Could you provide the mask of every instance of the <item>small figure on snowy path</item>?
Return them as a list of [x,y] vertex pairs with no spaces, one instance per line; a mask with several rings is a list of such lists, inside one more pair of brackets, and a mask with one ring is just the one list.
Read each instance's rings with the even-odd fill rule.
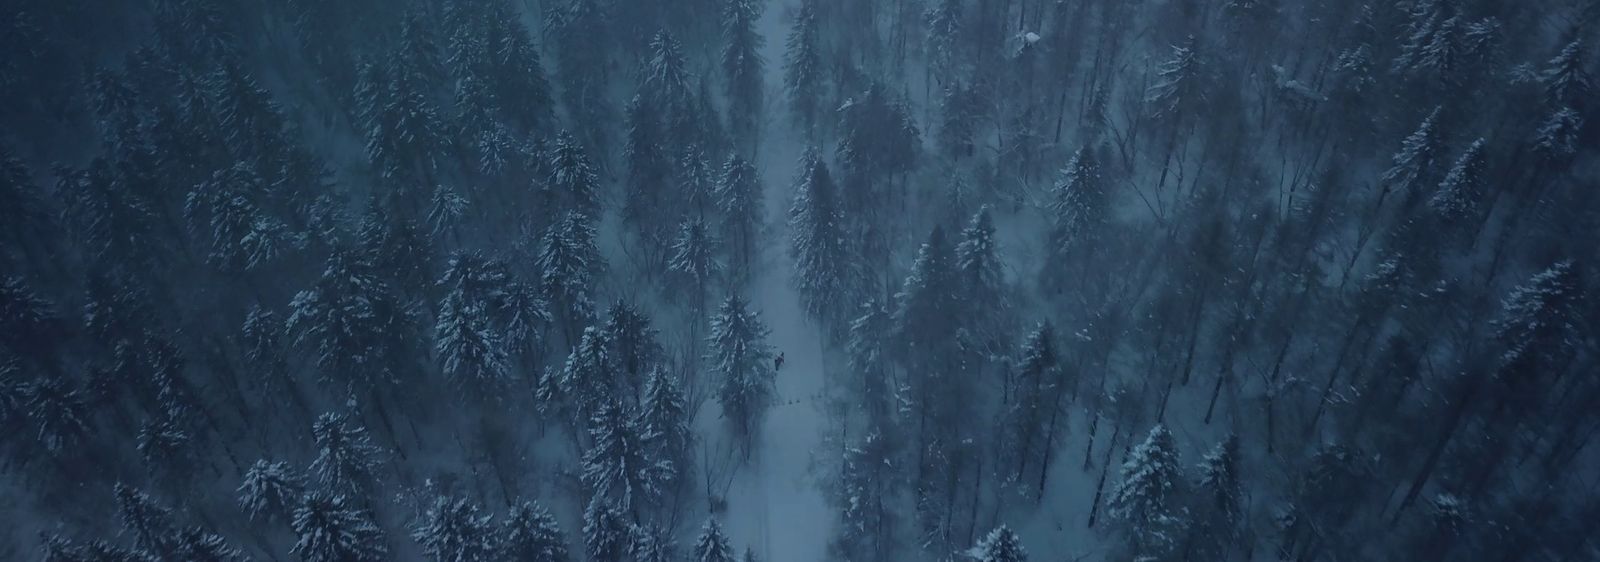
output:
[[774,358],[774,370],[776,371],[780,370],[785,360],[783,352],[780,352],[779,355]]

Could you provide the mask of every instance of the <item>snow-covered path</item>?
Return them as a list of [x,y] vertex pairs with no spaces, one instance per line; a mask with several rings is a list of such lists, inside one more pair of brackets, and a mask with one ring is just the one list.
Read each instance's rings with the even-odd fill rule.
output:
[[769,229],[749,297],[771,331],[769,341],[775,352],[784,352],[786,361],[776,378],[776,402],[765,419],[760,446],[750,464],[740,469],[727,492],[728,506],[723,521],[739,553],[750,547],[763,562],[822,562],[834,517],[811,471],[813,453],[821,443],[826,422],[817,400],[823,388],[825,353],[817,327],[809,321],[791,284],[792,263],[787,254],[786,220],[793,170],[806,147],[790,126],[782,99],[782,56],[788,6],[783,2],[770,3],[758,27],[766,39],[766,111],[762,146],[756,164],[762,173]]
[[785,351],[786,363],[776,378],[777,404],[769,411],[764,425],[761,446],[749,465],[741,469],[730,487],[726,524],[737,548],[751,547],[764,562],[816,562],[823,559],[832,515],[810,473],[811,454],[821,442],[824,420],[816,405],[822,383],[823,353],[815,327],[808,323],[787,280],[787,259],[776,259],[758,281],[751,298],[772,330],[770,341],[777,351]]

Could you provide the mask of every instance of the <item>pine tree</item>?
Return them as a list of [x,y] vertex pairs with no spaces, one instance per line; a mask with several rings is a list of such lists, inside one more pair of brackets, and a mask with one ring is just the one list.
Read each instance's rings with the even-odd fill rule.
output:
[[523,502],[512,507],[505,519],[501,553],[520,562],[567,562],[571,560],[566,542],[554,517],[550,512],[537,502]]
[[290,551],[304,562],[376,562],[388,559],[389,553],[382,530],[373,523],[369,515],[348,505],[344,497],[317,492],[309,495],[295,512],[291,526],[298,539]]
[[791,241],[790,255],[794,260],[795,282],[807,313],[825,323],[837,320],[835,316],[843,312],[835,308],[840,294],[850,294],[850,276],[847,268],[851,262],[846,245],[842,209],[835,185],[825,163],[815,150],[811,150],[802,158],[789,218]]
[[969,555],[980,562],[1026,562],[1027,558],[1026,552],[1022,546],[1020,537],[1007,526],[1002,525],[989,533],[972,550]]
[[730,267],[733,279],[741,283],[749,280],[756,257],[758,241],[757,237],[765,222],[764,206],[762,202],[763,189],[755,166],[735,153],[726,162],[714,192],[714,197],[721,215],[721,237],[728,245],[728,253],[732,257]]
[[479,507],[465,499],[444,497],[438,497],[411,530],[411,537],[418,542],[429,557],[437,562],[485,562],[500,560],[498,538],[491,523],[492,515],[481,513]]
[[409,344],[410,320],[398,299],[368,266],[357,262],[351,253],[340,251],[330,256],[322,276],[311,289],[299,292],[290,304],[291,312],[286,325],[299,344],[311,349],[323,380],[330,381],[345,377],[367,389],[395,380],[395,369]]
[[118,482],[114,489],[123,528],[133,537],[137,549],[159,558],[175,557],[178,553],[178,531],[171,510],[158,504],[147,493]]
[[764,3],[754,0],[724,0],[722,19],[722,36],[724,44],[721,54],[721,65],[726,84],[726,96],[733,134],[738,143],[752,154],[760,126],[759,120],[763,105],[763,74],[764,61],[760,54],[766,40],[754,29],[764,9]]
[[266,166],[286,148],[284,137],[285,121],[280,109],[267,90],[258,85],[254,78],[233,62],[224,62],[219,68],[203,79],[223,134],[221,139],[237,159],[258,166]]
[[821,34],[817,13],[817,0],[803,0],[787,39],[784,65],[785,75],[785,91],[795,122],[809,137],[814,136],[822,112],[823,66],[820,42]]
[[587,487],[593,501],[603,501],[612,508],[625,513],[638,513],[640,508],[651,505],[663,492],[663,483],[671,479],[674,469],[670,461],[663,459],[652,459],[633,412],[615,401],[610,401],[598,409],[590,421],[588,431],[592,444],[584,454],[582,480]]
[[772,403],[774,374],[770,369],[772,352],[766,341],[769,331],[756,312],[749,310],[747,301],[735,293],[726,299],[713,319],[708,357],[711,362],[711,369],[717,378],[717,396],[725,417],[731,425],[737,440],[748,455],[755,442],[761,418]]
[[610,354],[610,343],[605,333],[592,326],[584,329],[582,338],[572,350],[560,372],[552,371],[541,384],[539,396],[543,408],[549,409],[554,408],[567,414],[574,427],[584,427],[604,406],[620,397],[619,386],[614,358]]
[[16,157],[5,143],[0,143],[0,226],[0,241],[5,249],[0,251],[0,259],[11,259],[13,264],[20,265],[26,256],[49,247],[39,245],[46,240],[53,221],[49,215],[32,177],[32,173],[22,160]]
[[451,258],[448,270],[440,283],[448,291],[440,304],[435,336],[435,346],[443,372],[469,394],[494,398],[508,381],[508,354],[503,335],[493,321],[493,306],[503,295],[506,284],[506,275],[501,264],[491,262],[476,254],[464,253]]
[[847,560],[888,560],[896,550],[895,533],[900,520],[896,513],[897,493],[901,478],[893,444],[873,426],[864,437],[844,449],[833,500],[838,504],[840,528],[829,546],[831,554]]
[[645,62],[640,91],[661,114],[667,137],[679,142],[690,143],[704,140],[693,134],[695,125],[692,121],[690,76],[679,41],[669,31],[661,30],[654,35],[649,44],[649,57]]
[[599,217],[601,212],[600,186],[597,174],[586,150],[569,131],[563,131],[557,135],[549,166],[550,171],[549,188],[552,192],[552,199],[557,202],[559,208],[588,217]]
[[665,244],[665,219],[668,194],[665,189],[673,180],[674,164],[669,154],[661,111],[642,93],[633,98],[628,107],[626,119],[627,127],[623,154],[627,170],[625,181],[625,199],[622,218],[637,230],[637,234],[648,250],[657,251]]
[[691,307],[696,318],[703,318],[705,307],[705,301],[713,284],[724,268],[717,258],[719,244],[704,221],[692,218],[685,221],[680,228],[678,236],[673,246],[673,254],[669,262],[669,270],[680,278],[682,283],[692,292]]
[[184,213],[192,230],[207,232],[211,248],[208,260],[226,271],[249,271],[266,264],[292,249],[297,241],[284,223],[264,212],[252,199],[266,193],[265,181],[250,164],[240,163],[231,168],[217,171],[211,180],[200,184],[187,196]]
[[546,230],[539,245],[534,264],[540,276],[541,291],[563,331],[567,346],[577,342],[578,327],[589,324],[595,313],[591,290],[594,280],[606,266],[596,246],[594,224],[589,216],[569,212]]
[[[410,60],[407,55],[397,54],[383,75],[368,77],[374,79],[390,78],[381,95],[370,98],[375,107],[361,109],[361,114],[369,116],[365,148],[371,165],[396,193],[404,197],[430,189],[438,178],[440,165],[447,146],[444,124],[432,99],[432,70],[426,68],[434,63]],[[364,98],[372,94],[369,90],[357,93]]]
[[956,267],[967,308],[966,312],[968,336],[977,350],[991,354],[1000,352],[1005,342],[1010,340],[1010,315],[1009,304],[1012,300],[1008,294],[995,229],[989,208],[985,206],[979,210],[961,232],[961,239],[956,246]]
[[1438,189],[1429,201],[1429,207],[1447,224],[1456,223],[1473,218],[1479,212],[1477,207],[1485,194],[1483,193],[1485,180],[1483,176],[1487,158],[1484,152],[1485,140],[1480,138],[1471,144],[1462,154],[1444,177]]
[[1206,71],[1197,51],[1197,42],[1192,35],[1185,44],[1172,46],[1172,56],[1158,68],[1155,83],[1148,88],[1145,94],[1145,101],[1151,108],[1151,114],[1158,118],[1175,120],[1191,114],[1193,109],[1204,103],[1208,96],[1208,86],[1204,83]]
[[[1557,364],[1574,351],[1579,302],[1583,298],[1582,283],[1572,261],[1561,261],[1536,274],[1525,283],[1515,288],[1503,301],[1501,316],[1494,323],[1496,340],[1506,349],[1499,359],[1502,377],[1521,379],[1540,376],[1541,368]],[[1525,392],[1537,390],[1526,383],[1512,384]]]
[[562,80],[561,89],[567,111],[574,121],[592,129],[585,132],[585,142],[592,146],[603,146],[603,138],[599,131],[600,124],[612,122],[607,118],[611,110],[608,105],[610,77],[612,33],[610,3],[597,0],[568,0],[550,9],[550,39],[556,49],[557,74]]
[[1231,434],[1203,456],[1199,468],[1199,480],[1197,484],[1197,504],[1194,531],[1199,548],[1208,556],[1214,559],[1225,559],[1228,551],[1234,548],[1240,538],[1241,528],[1245,515],[1244,491],[1240,476],[1240,450],[1237,436]]
[[606,323],[602,329],[605,340],[609,346],[609,352],[629,390],[629,398],[637,397],[641,391],[645,389],[646,377],[665,357],[665,352],[659,340],[659,332],[651,325],[651,319],[636,306],[626,301],[618,301],[608,310]]
[[1590,75],[1583,59],[1584,47],[1581,39],[1574,39],[1562,48],[1561,52],[1549,61],[1540,77],[1545,90],[1546,103],[1553,108],[1569,107],[1581,109],[1588,102],[1592,88]]
[[956,256],[941,227],[936,226],[925,243],[919,248],[911,270],[896,297],[897,303],[894,320],[895,330],[905,357],[910,358],[918,366],[931,365],[946,352],[954,347],[961,302],[956,274]]
[[1563,107],[1553,112],[1535,133],[1534,150],[1549,161],[1562,162],[1569,158],[1577,152],[1580,132],[1585,124],[1580,114],[1570,107]]
[[1433,184],[1438,181],[1438,170],[1441,139],[1436,125],[1441,109],[1434,109],[1415,131],[1404,140],[1399,151],[1394,154],[1391,167],[1381,175],[1380,181],[1382,190],[1376,204],[1380,206],[1389,193],[1396,191],[1408,193]]
[[501,105],[501,112],[512,127],[525,134],[540,131],[544,126],[553,122],[553,100],[538,48],[519,21],[518,14],[508,2],[494,2],[485,18],[489,88]]
[[1146,439],[1130,451],[1120,470],[1120,482],[1112,492],[1107,505],[1109,515],[1121,525],[1133,554],[1140,557],[1162,558],[1172,553],[1185,522],[1180,496],[1183,477],[1175,444],[1171,434],[1164,426],[1157,424],[1150,432]]
[[179,558],[188,562],[244,562],[249,560],[242,550],[227,543],[223,537],[200,528],[192,528],[182,532],[178,535],[175,543]]
[[928,27],[927,46],[929,71],[947,92],[954,89],[952,84],[958,63],[958,43],[963,21],[963,8],[961,0],[938,0],[929,6],[925,15]]
[[703,150],[699,144],[691,144],[683,150],[679,160],[677,174],[680,186],[677,198],[681,203],[685,214],[690,218],[704,220],[708,212],[714,212],[716,203],[712,201],[715,180]]
[[433,243],[412,220],[394,215],[374,201],[369,212],[362,220],[357,233],[357,249],[349,257],[354,260],[351,264],[366,268],[368,273],[384,281],[396,291],[409,297],[432,295],[426,289],[433,287],[436,269]]
[[852,321],[848,333],[847,351],[849,356],[849,371],[859,378],[859,395],[873,426],[882,427],[886,425],[891,415],[897,408],[894,383],[889,370],[888,339],[893,330],[893,318],[889,311],[880,303],[870,301],[862,305],[859,316]]
[[621,562],[626,559],[630,545],[631,529],[620,510],[606,502],[599,496],[590,501],[584,513],[584,524],[585,546],[589,562]]
[[1068,260],[1090,247],[1097,238],[1101,227],[1106,221],[1107,196],[1098,164],[1091,149],[1080,148],[1064,170],[1054,187],[1051,207],[1052,223],[1049,237],[1052,257],[1057,260]]
[[693,435],[689,426],[686,400],[677,381],[659,366],[652,370],[645,388],[638,423],[640,433],[639,437],[649,451],[648,458],[664,459],[674,465],[676,473],[681,474],[687,471],[686,462],[689,456]]
[[732,547],[719,522],[713,517],[707,519],[697,540],[694,552],[694,562],[734,562],[736,558]]
[[51,377],[38,380],[27,386],[23,392],[25,399],[23,410],[30,419],[33,433],[42,449],[60,459],[77,452],[79,447],[88,441],[92,434],[89,422],[90,411],[88,397],[69,379]]
[[377,479],[376,471],[380,465],[382,450],[370,441],[365,427],[351,421],[343,414],[328,412],[319,416],[313,425],[312,432],[319,453],[309,468],[321,489],[342,496],[351,496],[370,491]]
[[241,507],[252,520],[279,518],[286,520],[291,516],[297,502],[304,491],[304,479],[286,462],[271,462],[264,460],[259,460],[246,471],[243,480],[237,489],[238,501]]
[[843,200],[854,209],[861,209],[864,216],[871,216],[893,200],[890,184],[894,175],[908,173],[914,168],[921,144],[921,135],[904,102],[893,99],[886,86],[875,81],[860,97],[847,100],[840,108],[840,141],[835,151],[843,179]]
[[1060,421],[1061,398],[1066,383],[1057,353],[1053,326],[1047,322],[1041,324],[1029,334],[1021,349],[1016,376],[1012,381],[1009,432],[1012,444],[1009,448],[1018,459],[1013,478],[1019,484],[1024,484],[1023,479],[1031,465],[1036,465],[1039,472],[1039,494],[1043,493],[1043,483],[1048,473],[1049,462],[1056,445],[1054,441]]

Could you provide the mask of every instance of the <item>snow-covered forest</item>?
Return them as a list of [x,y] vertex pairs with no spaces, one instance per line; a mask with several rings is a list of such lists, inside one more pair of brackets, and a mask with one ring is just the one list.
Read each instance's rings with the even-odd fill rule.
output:
[[1355,561],[1581,562],[1600,558],[1600,85],[1600,1],[1586,0],[0,0],[0,559],[57,562],[432,562]]

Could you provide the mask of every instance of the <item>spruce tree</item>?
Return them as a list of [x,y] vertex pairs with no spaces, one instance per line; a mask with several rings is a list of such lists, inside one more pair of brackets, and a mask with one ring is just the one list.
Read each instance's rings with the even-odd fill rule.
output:
[[769,331],[756,312],[749,310],[747,301],[735,293],[726,299],[713,319],[708,357],[711,362],[711,370],[717,378],[717,396],[725,418],[730,424],[736,440],[747,456],[755,444],[761,419],[774,400],[773,380],[774,374],[770,367],[772,352],[766,341]]
[[1112,491],[1107,505],[1109,514],[1120,526],[1133,556],[1160,559],[1173,554],[1186,520],[1182,506],[1183,474],[1172,435],[1164,426],[1159,424],[1152,428],[1145,440],[1130,451],[1120,470],[1120,482]]
[[291,526],[298,539],[290,551],[304,562],[377,562],[388,559],[389,553],[383,532],[371,519],[370,515],[348,505],[345,497],[318,492],[308,495],[294,514]]
[[694,562],[735,562],[735,555],[733,549],[719,522],[713,517],[707,519],[696,542],[694,553]]
[[565,539],[555,519],[550,512],[537,502],[524,502],[511,507],[504,521],[503,535],[501,541],[503,554],[521,562],[567,562],[571,560]]
[[488,562],[501,559],[498,538],[491,523],[492,515],[481,513],[479,507],[462,498],[438,497],[411,530],[411,535],[422,547],[424,552],[435,562]]

